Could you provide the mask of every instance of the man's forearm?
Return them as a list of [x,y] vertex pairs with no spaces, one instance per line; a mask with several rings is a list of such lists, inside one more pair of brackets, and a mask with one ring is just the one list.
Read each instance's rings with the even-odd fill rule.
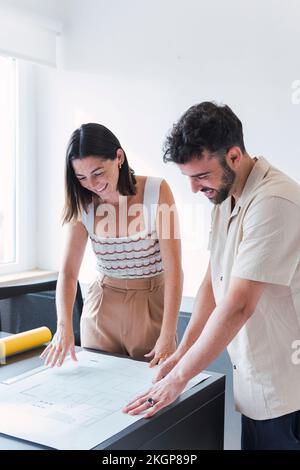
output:
[[164,303],[164,312],[162,325],[161,330],[161,334],[168,336],[174,337],[176,335],[176,331],[178,315],[180,308],[180,304],[182,295],[183,281],[183,274],[181,270],[179,273],[175,272],[170,273],[165,276]]
[[184,354],[195,342],[200,335],[204,328],[211,314],[215,308],[215,301],[213,292],[212,287],[210,282],[204,281],[201,285],[197,293],[194,304],[193,309],[192,315],[184,335],[180,344],[178,348],[179,352]]
[[252,312],[242,309],[240,305],[236,306],[230,302],[224,302],[216,308],[210,316],[201,334],[193,345],[186,353],[174,369],[173,372],[180,380],[187,381],[207,367],[226,347],[236,335],[249,318]]

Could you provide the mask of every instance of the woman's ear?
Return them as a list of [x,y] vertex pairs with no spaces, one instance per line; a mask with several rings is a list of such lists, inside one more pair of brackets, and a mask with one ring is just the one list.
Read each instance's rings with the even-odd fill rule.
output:
[[124,153],[124,152],[120,147],[117,151],[116,156],[117,154],[118,165],[122,165],[124,161],[125,158]]

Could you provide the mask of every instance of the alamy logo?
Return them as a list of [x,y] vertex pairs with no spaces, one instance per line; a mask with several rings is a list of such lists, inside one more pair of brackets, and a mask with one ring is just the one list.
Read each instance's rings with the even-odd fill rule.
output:
[[292,104],[300,104],[300,80],[294,80],[292,83],[291,87],[293,91],[292,93],[291,100]]
[[294,340],[291,346],[293,350],[294,348],[295,350],[292,354],[291,359],[293,364],[298,365],[300,364],[300,340]]
[[[207,236],[206,229],[209,209],[201,203],[195,204],[184,203],[175,205],[161,204],[160,205],[154,204],[149,208],[143,204],[135,204],[128,206],[126,197],[121,196],[119,199],[120,203],[117,207],[113,204],[103,203],[97,207],[95,225],[96,234],[103,237],[114,238],[118,237],[120,232],[125,236],[132,236],[138,233],[147,232],[150,238],[154,238],[158,235],[160,239],[180,239],[184,241],[185,245],[189,249],[199,249],[199,239],[205,249],[207,245]],[[151,229],[156,228],[157,233]],[[181,223],[179,229],[179,219]]]

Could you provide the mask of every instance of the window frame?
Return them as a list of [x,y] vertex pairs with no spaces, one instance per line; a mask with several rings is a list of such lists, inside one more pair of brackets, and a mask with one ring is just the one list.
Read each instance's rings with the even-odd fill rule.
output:
[[35,147],[36,113],[35,98],[35,65],[25,61],[13,58],[15,62],[15,175],[15,261],[0,264],[0,276],[10,274],[26,271],[36,267],[36,199],[35,194],[36,188]]

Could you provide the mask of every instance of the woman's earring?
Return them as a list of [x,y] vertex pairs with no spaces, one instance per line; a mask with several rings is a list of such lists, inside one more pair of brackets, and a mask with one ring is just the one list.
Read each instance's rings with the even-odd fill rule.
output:
[[119,163],[119,169],[121,169],[122,165],[122,163]]

